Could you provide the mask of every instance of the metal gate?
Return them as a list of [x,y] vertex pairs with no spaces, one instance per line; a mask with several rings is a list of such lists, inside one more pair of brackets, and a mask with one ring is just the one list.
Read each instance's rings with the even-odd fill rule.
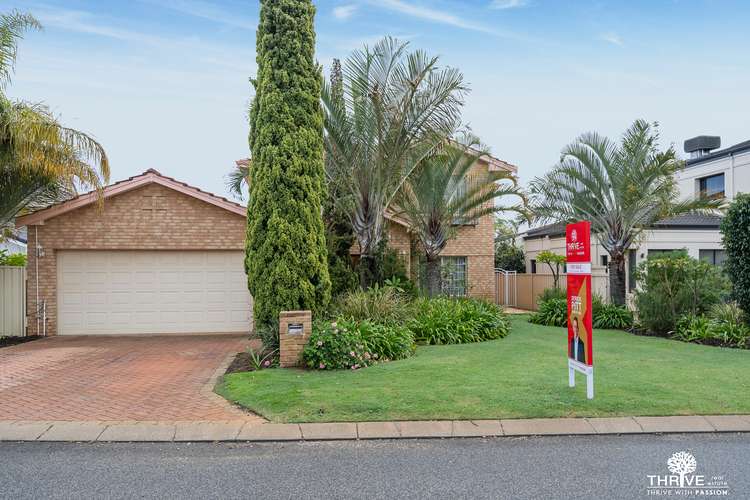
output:
[[517,307],[517,272],[501,269],[495,269],[495,303],[499,305]]
[[24,267],[4,266],[0,266],[0,336],[25,336],[26,302],[25,285],[26,287],[26,271]]

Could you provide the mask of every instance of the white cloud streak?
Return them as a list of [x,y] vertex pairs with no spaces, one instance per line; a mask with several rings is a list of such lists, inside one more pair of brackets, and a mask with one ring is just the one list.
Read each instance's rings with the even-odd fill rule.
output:
[[529,4],[528,0],[493,0],[491,4],[490,3],[490,8],[494,9],[503,10],[525,7]]
[[600,35],[600,39],[611,44],[618,46],[623,46],[624,44],[620,36],[613,32],[608,32]]
[[335,18],[341,20],[346,20],[353,16],[357,9],[357,5],[353,4],[347,5],[341,5],[334,8],[332,12]]
[[422,5],[418,5],[401,0],[379,0],[370,2],[374,5],[393,11],[408,15],[416,18],[469,30],[488,33],[495,33],[491,29],[464,19],[452,13]]
[[252,19],[238,15],[212,3],[200,0],[139,0],[142,2],[170,9],[181,13],[187,15],[211,21],[220,24],[241,29],[254,31],[257,27],[257,19]]

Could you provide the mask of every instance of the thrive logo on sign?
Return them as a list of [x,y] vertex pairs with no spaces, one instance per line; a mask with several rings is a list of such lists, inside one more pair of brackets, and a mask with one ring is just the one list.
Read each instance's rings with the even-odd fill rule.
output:
[[667,461],[667,467],[671,475],[647,475],[649,483],[647,490],[648,496],[728,496],[728,488],[723,476],[713,476],[707,480],[705,476],[695,474],[697,467],[697,460],[691,453],[684,451],[677,451]]

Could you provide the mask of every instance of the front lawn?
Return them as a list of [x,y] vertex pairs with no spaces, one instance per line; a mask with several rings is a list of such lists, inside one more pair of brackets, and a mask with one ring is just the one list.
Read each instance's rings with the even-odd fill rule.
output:
[[378,365],[357,371],[312,371],[285,369],[272,369],[227,375],[217,391],[225,397],[276,422],[316,422],[395,420],[515,418],[532,417],[713,414],[750,413],[750,351],[703,346],[654,337],[639,337],[617,330],[596,330],[594,335],[595,382],[596,398],[589,402],[585,395],[585,380],[580,374],[576,389],[567,388],[566,342],[564,329],[529,324],[523,317],[514,317],[512,333],[507,338],[474,344],[420,347],[412,358]]

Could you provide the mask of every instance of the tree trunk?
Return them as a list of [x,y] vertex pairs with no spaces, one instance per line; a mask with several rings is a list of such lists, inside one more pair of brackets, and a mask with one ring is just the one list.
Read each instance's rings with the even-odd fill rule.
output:
[[426,272],[428,296],[431,298],[438,296],[441,292],[441,274],[440,257],[429,257],[428,255],[426,263]]
[[377,261],[376,256],[361,254],[358,268],[360,281],[360,287],[364,290],[366,290],[373,286],[377,281]]
[[625,305],[626,291],[626,285],[625,262],[624,253],[619,252],[617,253],[611,254],[611,259],[609,263],[609,271],[610,299],[611,303],[618,305]]

